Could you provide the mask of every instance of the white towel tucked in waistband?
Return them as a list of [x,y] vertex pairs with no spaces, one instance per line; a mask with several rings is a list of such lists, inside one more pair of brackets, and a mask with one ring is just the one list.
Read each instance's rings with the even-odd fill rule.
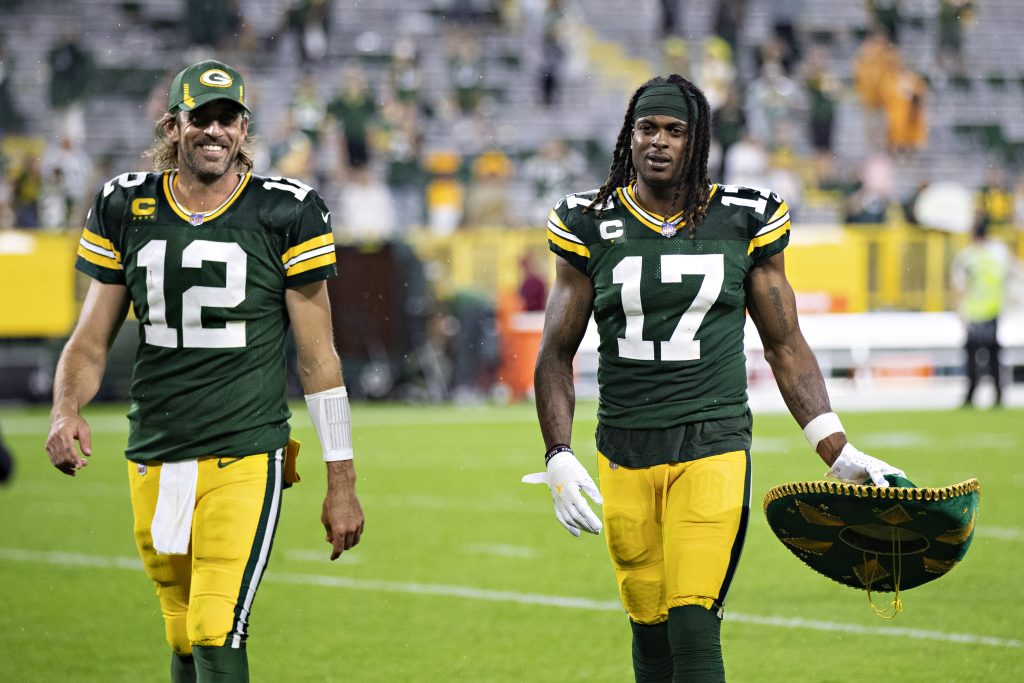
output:
[[198,468],[197,459],[164,463],[160,467],[159,493],[155,512],[151,527],[153,542],[157,554],[187,554],[190,540],[190,535],[196,496]]

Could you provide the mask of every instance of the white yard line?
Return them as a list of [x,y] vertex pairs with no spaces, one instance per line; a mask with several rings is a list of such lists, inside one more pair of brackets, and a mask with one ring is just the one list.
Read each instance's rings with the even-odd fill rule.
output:
[[[454,597],[474,600],[600,611],[620,612],[622,608],[618,601],[598,600],[584,598],[490,590],[467,586],[371,580],[312,574],[270,572],[264,580],[282,583],[392,593]],[[728,612],[725,619],[734,622],[767,627],[883,636],[1018,649],[1024,645],[1021,640],[972,634],[892,627],[870,627],[854,624],[786,617],[754,615]],[[22,562],[64,566],[141,570],[141,563],[137,558],[90,555],[75,553],[36,551],[12,548],[0,548],[0,561]]]

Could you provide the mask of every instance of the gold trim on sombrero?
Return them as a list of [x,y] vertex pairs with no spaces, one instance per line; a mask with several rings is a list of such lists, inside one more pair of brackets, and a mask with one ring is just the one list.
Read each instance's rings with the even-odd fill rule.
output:
[[766,511],[770,504],[780,499],[800,493],[822,493],[863,498],[878,498],[890,500],[944,500],[964,495],[976,491],[980,491],[980,485],[977,479],[970,479],[960,483],[940,488],[903,488],[893,487],[881,488],[871,485],[859,485],[827,481],[795,482],[773,487],[765,496],[763,507]]
[[966,541],[969,536],[973,533],[976,515],[976,510],[967,525],[958,530],[951,530],[935,538],[935,540],[945,543],[955,545],[960,544]]
[[845,526],[845,522],[840,518],[833,516],[818,509],[797,499],[795,502],[799,511],[806,521],[810,523],[825,526],[836,526],[838,527]]
[[910,521],[913,519],[902,506],[898,505],[876,514],[876,517],[891,525],[896,525]]
[[925,571],[936,574],[943,574],[947,573],[958,564],[958,560],[941,560],[924,557],[922,559]]
[[876,559],[870,559],[859,565],[854,565],[852,568],[857,577],[866,588],[881,580],[891,575]]
[[833,542],[829,541],[822,541],[800,537],[795,537],[791,538],[783,538],[782,541],[794,547],[816,555],[822,555],[829,550],[833,546]]

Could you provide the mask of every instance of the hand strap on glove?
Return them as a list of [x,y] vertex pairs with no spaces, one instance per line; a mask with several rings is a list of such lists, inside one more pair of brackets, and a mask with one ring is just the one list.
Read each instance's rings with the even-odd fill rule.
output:
[[545,467],[556,454],[563,452],[567,452],[573,455],[573,452],[570,446],[566,444],[556,444],[544,454]]

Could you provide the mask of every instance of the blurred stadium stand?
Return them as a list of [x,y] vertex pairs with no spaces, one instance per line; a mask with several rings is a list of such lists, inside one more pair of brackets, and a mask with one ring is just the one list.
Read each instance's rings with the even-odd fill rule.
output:
[[[562,65],[556,99],[546,105],[538,91],[548,4],[539,0],[341,0],[327,3],[326,43],[300,43],[302,33],[289,27],[289,10],[317,5],[317,0],[240,0],[230,4],[188,0],[3,0],[0,6],[4,77],[25,124],[22,130],[0,132],[3,154],[0,211],[0,399],[45,399],[53,357],[70,328],[81,287],[68,272],[82,216],[73,214],[66,231],[23,230],[9,217],[16,172],[64,134],[48,96],[50,50],[64,34],[75,34],[93,59],[82,144],[96,167],[90,188],[116,173],[146,168],[139,155],[151,141],[152,121],[162,106],[161,84],[189,61],[215,55],[245,71],[259,138],[258,172],[285,172],[273,150],[287,124],[297,84],[310,75],[323,105],[340,89],[345,67],[360,64],[380,105],[400,98],[389,84],[396,53],[411,44],[416,55],[415,122],[425,177],[431,155],[455,154],[456,169],[444,177],[456,203],[478,186],[472,163],[490,150],[507,156],[514,168],[504,187],[507,220],[501,225],[458,224],[454,231],[430,231],[429,215],[398,216],[402,224],[380,244],[341,244],[338,259],[379,275],[335,282],[339,346],[365,396],[429,400],[486,397],[496,383],[513,395],[529,392],[520,380],[502,383],[502,376],[521,378],[532,346],[509,342],[510,329],[536,337],[536,315],[515,326],[524,253],[548,263],[537,194],[524,169],[549,141],[560,137],[584,160],[585,170],[560,192],[588,189],[602,181],[627,98],[637,85],[670,64],[659,1],[566,0],[557,4]],[[804,312],[827,329],[830,314],[913,312],[942,315],[955,307],[948,285],[948,265],[966,235],[913,224],[913,194],[929,183],[950,180],[978,193],[993,166],[1006,169],[1005,211],[995,219],[997,233],[1024,257],[1024,42],[1024,17],[1017,0],[974,2],[963,24],[963,70],[938,65],[939,0],[901,1],[898,50],[927,83],[928,143],[911,153],[894,152],[869,135],[865,112],[853,89],[853,62],[872,25],[867,1],[804,0],[794,25],[803,46],[825,45],[829,68],[839,79],[834,145],[837,183],[822,183],[813,173],[802,91],[784,144],[802,190],[788,266]],[[763,46],[773,42],[776,2],[747,0],[733,58],[740,95],[757,75]],[[891,155],[892,172],[879,224],[845,225],[845,202],[866,160],[874,154]],[[336,151],[337,131],[324,129],[295,176],[317,185],[333,208],[351,175]],[[704,48],[712,36],[721,2],[688,0],[681,5],[674,37],[697,77]],[[920,351],[931,359],[931,374],[922,371],[920,354],[904,364],[907,376],[955,376],[955,335],[945,334],[937,347],[931,334],[921,334]],[[199,7],[236,8],[241,22],[212,39],[216,46],[193,45]],[[459,334],[473,328],[486,349],[494,332],[506,335],[497,359],[477,353],[470,370],[456,368]],[[390,129],[383,125],[371,135],[371,169],[385,179]],[[1015,380],[1022,381],[1020,317],[1007,326]],[[123,378],[110,377],[110,396],[123,395]],[[454,59],[468,44],[470,59],[456,71]],[[420,202],[433,201],[419,183]],[[920,318],[921,330],[938,319]],[[877,324],[863,321],[866,337]],[[374,345],[363,333],[376,330]]]

